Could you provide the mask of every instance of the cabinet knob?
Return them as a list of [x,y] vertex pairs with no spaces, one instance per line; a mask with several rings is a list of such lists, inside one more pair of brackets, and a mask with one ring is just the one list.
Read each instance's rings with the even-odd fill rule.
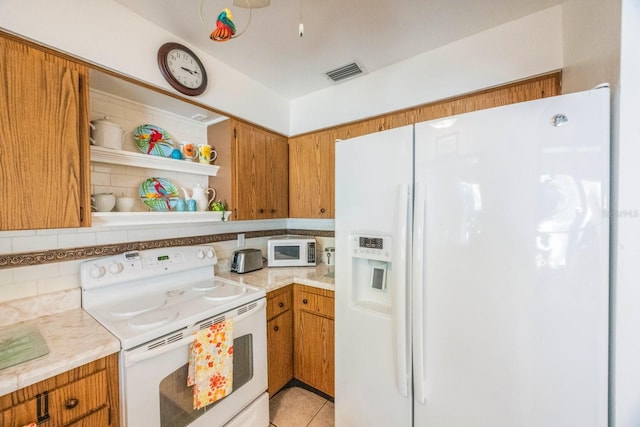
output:
[[272,208],[271,211],[271,213],[275,213],[276,211],[276,210]]
[[273,330],[274,328],[274,331],[278,332],[277,331],[279,330],[279,326],[275,325],[277,326],[274,326]]
[[284,308],[284,303],[283,302],[279,302],[278,307],[282,308],[283,306]]
[[308,300],[307,299],[303,299],[302,303],[303,301],[303,304],[308,304]]
[[264,213],[264,209],[261,208],[259,209],[258,210],[259,213]]
[[320,213],[324,214],[326,210],[324,209],[326,208],[321,208],[320,211]]
[[69,410],[75,408],[79,403],[79,399],[75,398],[72,398],[65,401],[65,408]]

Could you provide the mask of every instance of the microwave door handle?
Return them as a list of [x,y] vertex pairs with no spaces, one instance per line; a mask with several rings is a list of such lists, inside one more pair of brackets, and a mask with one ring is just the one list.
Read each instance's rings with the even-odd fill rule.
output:
[[[125,351],[124,353],[124,363],[126,367],[132,366],[134,364],[151,358],[173,350],[174,349],[191,344],[195,340],[195,335],[191,334],[191,335],[170,344],[164,345],[154,349],[137,353],[129,354]],[[236,322],[242,321],[251,316],[259,314],[266,305],[266,298],[262,298],[256,302],[258,303],[256,307],[232,318]]]

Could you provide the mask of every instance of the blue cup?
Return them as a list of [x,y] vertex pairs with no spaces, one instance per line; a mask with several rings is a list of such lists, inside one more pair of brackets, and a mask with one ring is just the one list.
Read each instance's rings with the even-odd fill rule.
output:
[[178,211],[185,211],[186,209],[186,204],[184,199],[178,199],[176,202],[175,210]]
[[186,201],[187,207],[187,211],[194,212],[192,211],[196,211],[196,200],[194,199],[190,199]]

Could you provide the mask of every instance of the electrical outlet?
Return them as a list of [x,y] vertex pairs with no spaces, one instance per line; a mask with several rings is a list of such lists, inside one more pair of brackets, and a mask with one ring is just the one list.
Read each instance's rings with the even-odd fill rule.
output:
[[243,247],[245,244],[245,234],[243,233],[237,235],[237,246],[239,247]]

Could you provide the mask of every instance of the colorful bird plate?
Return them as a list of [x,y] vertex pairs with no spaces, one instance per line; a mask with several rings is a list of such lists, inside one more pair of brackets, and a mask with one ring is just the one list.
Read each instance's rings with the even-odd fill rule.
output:
[[142,202],[154,211],[167,211],[174,210],[180,197],[178,190],[168,179],[153,177],[142,182],[139,188],[139,195]]
[[136,145],[143,153],[156,156],[169,157],[174,149],[172,140],[169,134],[164,130],[154,125],[148,124],[138,126],[134,131],[133,136]]

